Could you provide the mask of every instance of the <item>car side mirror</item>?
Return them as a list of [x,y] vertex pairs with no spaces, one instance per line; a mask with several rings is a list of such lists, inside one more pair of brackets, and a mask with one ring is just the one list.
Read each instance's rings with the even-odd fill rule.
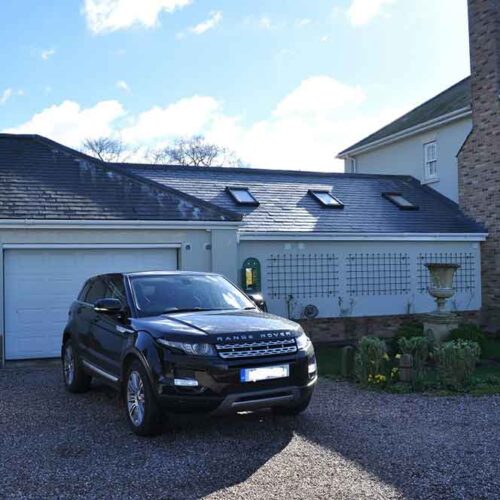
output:
[[104,298],[96,301],[94,305],[94,311],[105,314],[112,315],[117,315],[123,312],[123,307],[120,300],[112,298]]
[[262,311],[267,312],[267,305],[261,293],[249,293],[248,296],[256,306],[258,306]]

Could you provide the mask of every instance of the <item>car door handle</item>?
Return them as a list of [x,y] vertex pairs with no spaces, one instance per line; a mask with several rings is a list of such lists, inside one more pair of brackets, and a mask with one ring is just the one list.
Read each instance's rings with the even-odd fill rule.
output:
[[125,327],[118,325],[116,327],[116,331],[120,333],[129,334],[134,333],[134,330],[129,329]]

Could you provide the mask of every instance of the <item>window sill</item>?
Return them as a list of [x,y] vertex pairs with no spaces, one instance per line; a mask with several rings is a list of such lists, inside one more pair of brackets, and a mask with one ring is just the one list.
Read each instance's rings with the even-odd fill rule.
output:
[[437,177],[436,178],[424,179],[421,182],[422,185],[425,185],[437,183],[441,180]]

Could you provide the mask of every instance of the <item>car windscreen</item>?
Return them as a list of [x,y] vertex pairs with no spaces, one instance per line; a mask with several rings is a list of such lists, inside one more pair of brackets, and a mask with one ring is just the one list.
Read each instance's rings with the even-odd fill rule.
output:
[[186,311],[209,310],[235,310],[249,308],[253,308],[254,304],[239,290],[223,277],[215,275],[152,275],[131,277],[131,286],[135,303],[139,316],[151,316]]

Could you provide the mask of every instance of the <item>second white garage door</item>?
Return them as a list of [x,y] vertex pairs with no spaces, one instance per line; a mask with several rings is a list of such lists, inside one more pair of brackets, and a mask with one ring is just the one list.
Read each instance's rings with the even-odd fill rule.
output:
[[112,272],[123,272],[155,270],[177,270],[177,248],[131,248],[99,249],[10,249],[4,252],[4,284],[5,350],[6,359],[46,358],[59,356],[62,332],[66,323],[69,306],[76,297],[86,279],[94,275]]

